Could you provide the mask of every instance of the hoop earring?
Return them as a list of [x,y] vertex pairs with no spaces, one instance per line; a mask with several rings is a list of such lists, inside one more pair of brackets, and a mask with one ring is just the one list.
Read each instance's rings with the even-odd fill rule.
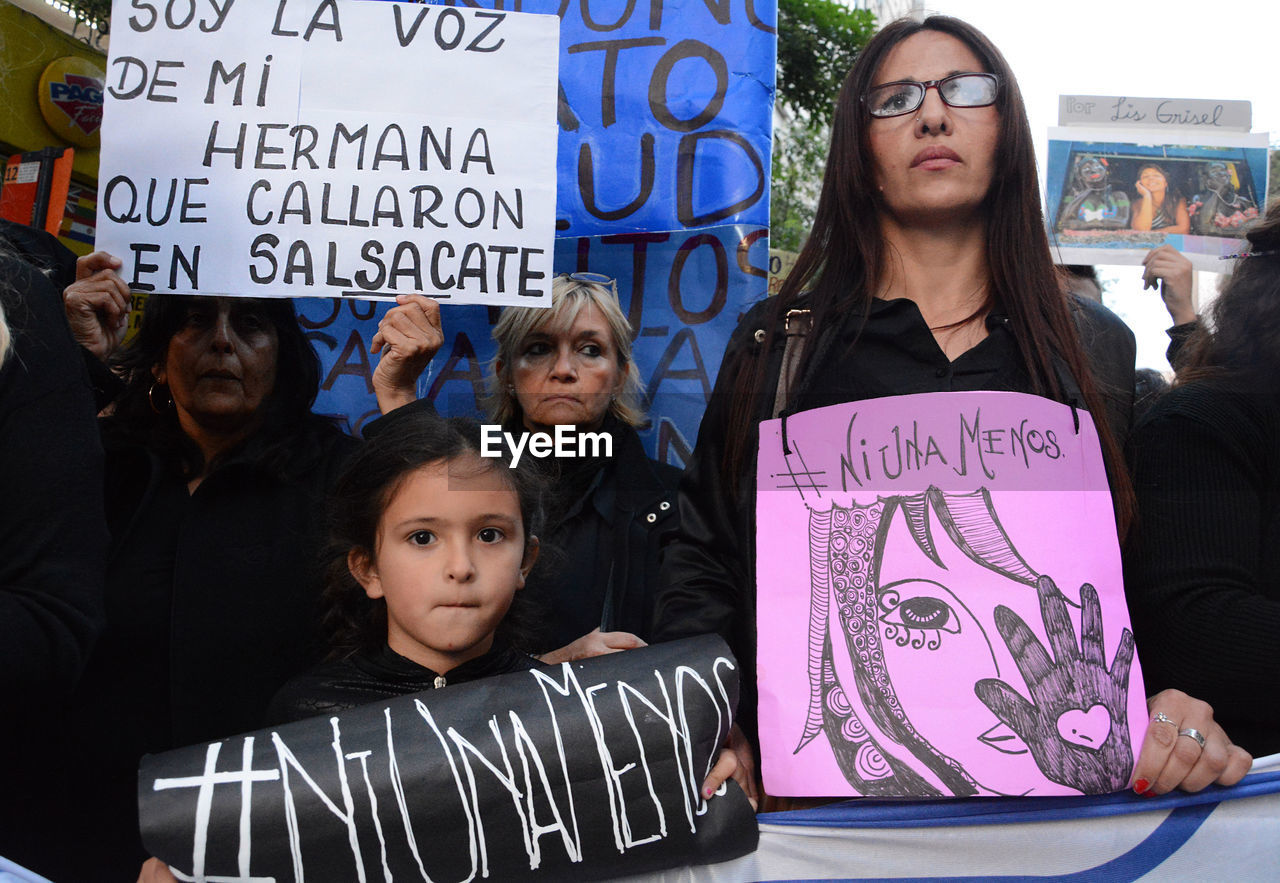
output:
[[[174,403],[171,395],[166,387],[164,387],[156,380],[149,389],[147,395],[148,402],[152,411],[158,415],[162,415],[173,408]],[[164,390],[164,401],[159,405],[157,405],[156,397],[156,391],[162,387]]]

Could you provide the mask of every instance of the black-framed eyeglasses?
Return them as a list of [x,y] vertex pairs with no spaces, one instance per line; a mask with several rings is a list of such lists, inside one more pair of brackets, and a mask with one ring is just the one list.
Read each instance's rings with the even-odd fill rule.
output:
[[999,80],[996,75],[988,73],[961,73],[931,81],[897,81],[873,87],[862,98],[871,116],[879,118],[895,117],[916,111],[922,105],[927,89],[936,88],[943,102],[949,106],[970,108],[994,105],[998,94]]
[[558,274],[556,278],[565,278],[571,281],[602,285],[610,288],[616,297],[617,293],[617,283],[615,278],[605,274],[582,271],[584,272],[564,273]]

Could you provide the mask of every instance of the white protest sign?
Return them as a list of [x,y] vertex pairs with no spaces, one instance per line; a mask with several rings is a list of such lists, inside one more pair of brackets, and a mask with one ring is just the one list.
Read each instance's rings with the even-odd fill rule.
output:
[[549,305],[555,217],[558,20],[555,16],[360,0],[153,0],[115,0],[103,124],[97,247],[122,257],[124,278],[135,290],[226,295],[388,297],[421,291],[456,303]]

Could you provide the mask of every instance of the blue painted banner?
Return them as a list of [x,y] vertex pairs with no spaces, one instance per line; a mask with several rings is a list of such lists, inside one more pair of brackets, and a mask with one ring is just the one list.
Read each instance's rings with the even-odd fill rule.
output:
[[642,231],[662,231],[721,224],[768,224],[768,190],[772,107],[775,84],[776,0],[510,0],[468,0],[467,6],[557,15],[561,18],[557,233],[572,236]]
[[[736,226],[657,233],[631,233],[557,240],[556,271],[590,270],[619,278],[619,297],[635,331],[634,353],[651,402],[652,426],[641,434],[651,457],[682,466],[690,452],[728,337],[748,305],[766,296],[768,257],[766,229]],[[298,299],[298,313],[321,358],[323,369],[317,412],[344,416],[353,433],[378,414],[370,378],[378,356],[369,355],[369,344],[388,305],[373,302]],[[495,351],[490,331],[498,315],[497,308],[445,306],[442,313],[446,343],[419,384],[419,396],[431,399],[443,414],[481,414],[488,362]]]
[[[635,335],[635,356],[648,391],[652,425],[641,434],[651,457],[682,466],[691,450],[728,338],[745,307],[767,295],[769,161],[775,62],[776,0],[498,0],[466,3],[506,11],[558,14],[561,20],[556,272],[591,271],[615,277]],[[386,304],[297,300],[298,311],[322,359],[324,377],[317,411],[344,416],[352,432],[377,415],[370,379],[376,360],[367,350]],[[446,341],[418,390],[444,414],[480,414],[492,344],[490,330],[498,315],[496,308],[446,306],[442,312]]]

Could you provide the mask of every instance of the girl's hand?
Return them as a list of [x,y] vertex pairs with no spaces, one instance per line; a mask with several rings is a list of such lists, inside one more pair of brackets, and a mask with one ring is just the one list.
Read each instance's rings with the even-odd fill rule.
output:
[[761,793],[757,779],[753,747],[738,724],[734,722],[729,733],[726,750],[735,756],[735,769],[732,775],[742,788],[753,808],[758,810]]
[[100,251],[78,258],[76,268],[76,281],[63,290],[64,310],[75,341],[105,362],[121,343],[127,330],[130,305],[130,292],[127,285],[117,271],[123,265],[119,259],[105,252]]
[[[1149,721],[1132,779],[1132,790],[1145,796],[1164,794],[1176,788],[1195,793],[1210,784],[1233,785],[1251,769],[1252,755],[1231,742],[1221,727],[1214,721],[1211,706],[1177,690],[1166,690],[1148,699]],[[1202,748],[1194,734],[1198,734],[1205,740]]]
[[[715,764],[702,784],[702,796],[709,801],[723,784],[732,777],[747,795],[753,811],[758,808],[757,801],[752,795],[754,783],[741,765],[735,752],[729,748],[722,748]],[[747,789],[750,783],[752,790]]]
[[433,299],[420,294],[396,296],[397,306],[388,311],[379,323],[379,329],[371,341],[371,353],[383,355],[373,373],[372,382],[380,409],[384,414],[416,399],[417,380],[444,342],[439,304]]
[[148,859],[141,868],[137,883],[177,883],[177,880],[166,864],[154,857]]
[[1135,188],[1140,198],[1147,199],[1151,197],[1151,193],[1149,189],[1145,187],[1139,178],[1139,180],[1135,182]]
[[558,664],[631,649],[635,649],[647,646],[646,642],[632,633],[620,631],[614,632],[603,632],[598,628],[569,644],[541,656],[540,661],[549,664]]

